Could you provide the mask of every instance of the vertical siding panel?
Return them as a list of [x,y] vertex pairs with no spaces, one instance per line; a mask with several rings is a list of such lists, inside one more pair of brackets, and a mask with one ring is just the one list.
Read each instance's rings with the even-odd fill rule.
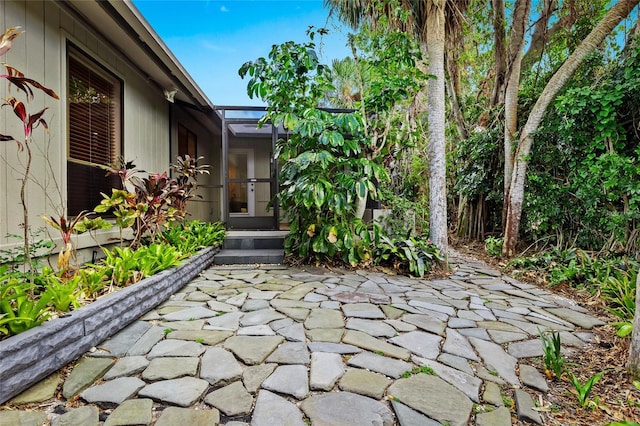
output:
[[87,31],[83,25],[82,24],[82,23],[74,20],[73,25],[73,35],[77,40],[80,43],[86,47],[87,45]]
[[[38,127],[33,133],[31,140],[31,148],[33,152],[33,157],[30,172],[31,178],[27,188],[28,192],[27,201],[30,214],[30,226],[34,230],[45,226],[39,216],[46,213],[47,197],[51,196],[56,197],[54,188],[46,188],[47,176],[50,172],[45,155],[47,148],[48,139],[44,128]],[[29,1],[26,7],[26,24],[27,32],[23,35],[27,41],[25,74],[36,81],[44,83],[46,67],[44,61],[44,4],[40,1]],[[33,99],[27,105],[28,112],[32,114],[44,108],[46,95],[39,90],[35,90]],[[51,115],[49,110],[43,117],[47,121]],[[46,235],[38,235],[37,238],[44,238]]]
[[[4,146],[3,166],[6,172],[4,177],[6,200],[6,217],[5,221],[7,232],[3,232],[1,236],[5,243],[11,244],[17,242],[13,238],[5,239],[7,233],[22,234],[17,225],[23,222],[23,218],[19,195],[19,184],[20,172],[14,168],[20,169],[24,156],[24,152],[19,152],[15,143],[11,142]],[[23,31],[28,31],[25,15],[26,2],[21,1],[6,2],[5,13],[5,22],[7,27],[21,26]],[[14,40],[13,47],[5,56],[4,61],[19,70],[26,73],[26,42],[25,33]],[[5,121],[3,130],[19,140],[23,139],[22,125],[9,108],[4,108]],[[14,87],[10,93],[7,89],[4,96],[18,96]]]
[[70,15],[66,12],[66,11],[62,10],[58,13],[60,13],[60,28],[67,32],[67,33],[72,34],[74,33],[74,21]]
[[65,105],[66,97],[63,91],[66,86],[62,80],[65,53],[62,47],[62,38],[60,32],[60,8],[55,3],[47,1],[44,5],[44,61],[46,68],[44,85],[55,91],[61,99],[59,100],[46,96],[46,105],[49,109],[47,116],[50,138],[48,142],[48,165],[51,176],[49,176],[48,186],[54,189],[56,195],[53,206],[47,206],[48,212],[52,207],[63,214],[67,213],[64,202],[66,183],[66,169],[63,165],[66,143],[66,119]]
[[[6,148],[9,143],[2,143],[0,146],[0,194],[3,196],[0,196],[0,246],[6,243],[6,236],[8,232],[7,221],[7,199],[6,195],[8,190],[7,168],[3,159],[6,158],[7,148]],[[0,2],[0,22],[2,33],[10,26],[6,24],[7,7],[8,7],[6,2]],[[0,114],[0,129],[2,129],[3,133],[6,131],[6,112]],[[0,84],[0,99],[6,99],[6,84]]]

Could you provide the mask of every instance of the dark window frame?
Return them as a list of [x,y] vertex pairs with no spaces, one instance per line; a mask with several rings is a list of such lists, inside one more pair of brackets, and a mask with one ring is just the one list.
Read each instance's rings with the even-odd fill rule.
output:
[[197,134],[193,132],[186,126],[181,123],[178,123],[178,156],[184,157],[186,153],[192,158],[197,158]]
[[123,121],[124,84],[121,79],[71,42],[67,42],[67,106],[67,142],[66,146],[67,158],[67,214],[72,217],[83,211],[91,211],[102,199],[101,193],[111,194],[111,188],[121,188],[120,179],[116,176],[105,177],[106,172],[99,166],[114,163],[123,151]]

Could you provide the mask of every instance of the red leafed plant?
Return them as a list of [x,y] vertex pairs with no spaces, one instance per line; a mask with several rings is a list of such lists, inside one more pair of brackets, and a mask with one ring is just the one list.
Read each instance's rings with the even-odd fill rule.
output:
[[[47,107],[34,113],[29,113],[27,106],[34,96],[34,88],[55,99],[59,99],[58,95],[52,90],[32,79],[26,77],[23,73],[7,64],[2,62],[6,70],[6,74],[0,74],[0,78],[7,80],[9,90],[13,87],[24,94],[25,102],[21,101],[12,96],[5,99],[1,106],[9,106],[21,121],[23,125],[23,134],[20,138],[0,133],[0,141],[15,141],[20,151],[26,150],[27,157],[24,171],[21,178],[20,193],[20,198],[23,211],[23,226],[24,245],[26,266],[32,269],[32,262],[29,244],[29,212],[26,200],[26,186],[30,176],[32,157],[31,143],[33,130],[41,125],[48,132],[48,126],[43,117]],[[0,40],[0,56],[4,54],[11,49],[14,39],[21,34],[20,27],[13,27],[6,30]]]

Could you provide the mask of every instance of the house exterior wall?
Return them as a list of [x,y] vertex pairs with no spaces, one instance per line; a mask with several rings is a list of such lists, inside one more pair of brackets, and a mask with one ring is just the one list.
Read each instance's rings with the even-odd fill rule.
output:
[[198,177],[198,184],[199,188],[196,193],[198,197],[192,199],[188,207],[189,218],[212,222],[220,221],[222,214],[221,206],[222,200],[222,189],[221,160],[222,156],[221,135],[209,132],[196,117],[199,113],[178,108],[174,106],[171,113],[172,138],[171,149],[171,162],[174,163],[178,152],[177,139],[177,130],[179,125],[183,125],[197,136],[197,157],[204,157],[199,161],[198,165],[208,165],[209,174],[205,174]]
[[[173,125],[170,115],[170,104],[165,99],[162,92],[105,41],[99,38],[90,26],[77,19],[56,1],[0,1],[0,31],[19,25],[25,33],[14,40],[13,47],[1,60],[53,90],[61,97],[57,101],[36,90],[27,110],[32,113],[48,107],[43,117],[49,125],[48,135],[41,127],[33,135],[33,160],[31,168],[32,181],[27,185],[27,199],[30,227],[34,230],[46,226],[39,216],[44,215],[59,217],[64,210],[67,188],[66,174],[68,129],[66,101],[67,85],[67,41],[71,42],[78,48],[122,81],[122,154],[125,160],[134,162],[139,169],[155,172],[165,171],[175,159],[170,158],[172,152],[170,143]],[[0,251],[20,243],[14,238],[7,238],[8,234],[22,234],[23,212],[19,195],[20,180],[26,160],[26,152],[19,152],[15,142],[0,142]],[[120,235],[116,227],[97,234],[97,240],[88,235],[79,235],[74,243],[79,250],[86,248],[86,253],[78,261],[89,260],[94,247]],[[22,124],[9,107],[0,109],[0,133],[22,138]],[[216,206],[199,207],[191,217],[206,220],[216,216],[211,209]],[[14,96],[23,101],[25,97],[13,88],[8,93],[6,81],[0,81],[0,97]],[[196,129],[199,142],[212,139],[203,126]],[[213,152],[202,152],[210,157],[221,158],[214,148],[206,148]],[[59,244],[55,230],[49,229],[50,237]],[[218,204],[216,213],[218,217],[220,209]]]

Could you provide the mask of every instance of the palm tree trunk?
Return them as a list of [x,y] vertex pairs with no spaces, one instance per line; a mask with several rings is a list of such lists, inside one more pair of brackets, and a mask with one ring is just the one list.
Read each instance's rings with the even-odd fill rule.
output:
[[429,71],[436,78],[429,81],[427,102],[428,114],[428,127],[429,141],[428,145],[429,167],[430,237],[432,242],[446,255],[448,244],[447,226],[446,171],[445,114],[445,68],[444,64],[445,30],[445,23],[444,2],[429,1],[427,8],[427,27],[426,46],[428,55]]
[[556,95],[569,80],[588,54],[597,48],[618,24],[629,15],[633,8],[639,4],[640,0],[621,0],[612,7],[551,78],[533,107],[525,125],[521,132],[518,147],[515,154],[515,166],[512,174],[508,200],[503,254],[510,257],[514,255],[517,242],[522,210],[526,173],[534,135],[538,128],[549,105]]

